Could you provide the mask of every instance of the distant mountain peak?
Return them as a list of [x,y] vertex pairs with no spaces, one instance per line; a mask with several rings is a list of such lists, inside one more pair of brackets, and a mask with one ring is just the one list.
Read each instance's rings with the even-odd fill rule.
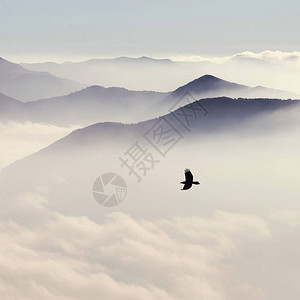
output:
[[211,92],[215,92],[226,89],[236,90],[237,89],[247,88],[246,86],[226,81],[212,75],[206,74],[180,87],[172,93],[178,94],[182,94],[186,92],[190,92],[194,94],[196,96],[200,96],[198,95]]
[[232,82],[227,81],[212,75],[208,74],[204,75],[190,82],[190,83],[195,82],[206,82],[204,83],[213,82],[219,82],[230,83]]
[[196,84],[194,83],[201,84],[199,83],[207,84],[217,82],[228,82],[212,75],[208,74],[205,75],[204,75],[188,83],[189,84]]
[[202,76],[197,79],[203,79],[210,80],[208,79],[213,80],[223,80],[215,76],[208,74],[206,74]]
[[155,60],[153,58],[145,56],[142,56],[137,59],[144,60]]

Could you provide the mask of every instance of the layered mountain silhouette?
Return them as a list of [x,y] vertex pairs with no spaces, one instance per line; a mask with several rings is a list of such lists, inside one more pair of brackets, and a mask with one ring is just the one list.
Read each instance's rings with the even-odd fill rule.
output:
[[[233,81],[250,82],[254,85],[273,86],[275,82],[279,88],[286,90],[290,90],[295,88],[295,79],[297,70],[293,69],[292,65],[288,66],[280,63],[279,61],[275,64],[262,59],[254,58],[248,56],[244,54],[238,54],[226,58],[222,58],[218,61],[203,58],[201,61],[175,61],[168,59],[155,59],[148,57],[130,58],[132,57],[123,57],[108,59],[93,59],[81,62],[51,63],[21,64],[26,68],[35,71],[49,72],[53,75],[85,83],[89,85],[99,85],[107,87],[112,86],[124,87],[133,90],[173,91],[184,82],[188,82],[200,75],[209,74],[213,74],[218,77],[232,79]],[[258,97],[293,98],[300,98],[294,94],[284,95],[277,93],[270,95],[257,95],[252,94],[241,96],[244,97]],[[235,96],[229,94],[225,96]]]
[[111,121],[122,122],[138,122],[147,119],[153,118],[168,113],[170,109],[184,94],[188,92],[193,96],[195,100],[203,98],[224,96],[239,97],[247,97],[254,94],[258,97],[262,97],[266,98],[270,95],[278,93],[286,96],[290,93],[265,88],[261,87],[253,88],[223,80],[210,75],[205,75],[180,87],[171,93],[164,93],[144,91],[133,91],[122,88],[106,88],[99,86],[92,86],[65,96],[43,99],[22,104],[10,98],[12,103],[8,105],[9,101],[8,97],[6,101],[1,107],[14,105],[14,109],[5,109],[0,116],[1,120],[12,120],[22,122],[26,121],[46,123],[60,125],[67,125],[74,124],[84,126],[99,122]]
[[13,98],[24,101],[27,101],[62,95],[84,88],[86,85],[78,83],[74,81],[57,77],[47,72],[37,72],[28,70],[18,64],[12,63],[0,57],[0,92]]
[[[290,122],[290,114],[298,109],[300,101],[294,100],[244,99],[237,100],[225,97],[198,100],[192,105],[205,108],[208,112],[207,116],[201,113],[198,117],[191,120],[188,130],[173,116],[185,110],[191,111],[191,104],[178,109],[172,113],[162,117],[134,124],[127,124],[108,122],[95,124],[75,131],[44,149],[28,157],[16,162],[0,172],[0,187],[1,199],[16,199],[15,189],[9,187],[9,182],[13,182],[14,186],[18,187],[18,193],[31,192],[35,189],[36,185],[43,185],[52,192],[48,196],[50,205],[57,205],[64,209],[76,208],[76,202],[82,208],[79,204],[90,190],[92,181],[99,175],[99,167],[108,164],[111,171],[121,166],[117,156],[122,155],[135,141],[143,139],[144,134],[158,122],[169,122],[184,135],[184,146],[189,141],[195,140],[200,143],[202,139],[206,140],[210,135],[215,136],[219,133],[228,132],[232,135],[248,136],[255,135],[269,135],[283,126],[293,126]],[[268,121],[267,125],[257,127],[265,117]],[[274,113],[282,113],[280,118],[275,117]],[[57,199],[63,198],[67,200],[57,203]],[[80,181],[80,184],[73,184]],[[156,157],[160,156],[156,152]],[[79,209],[78,213],[83,213]]]

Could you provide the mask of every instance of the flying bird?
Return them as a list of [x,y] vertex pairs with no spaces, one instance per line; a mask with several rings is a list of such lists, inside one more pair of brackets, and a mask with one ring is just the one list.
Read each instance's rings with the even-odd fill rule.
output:
[[193,176],[190,170],[191,169],[186,169],[184,170],[185,174],[185,181],[179,183],[184,184],[183,188],[180,190],[187,190],[191,188],[194,183],[194,185],[198,185],[201,184],[197,181],[193,181]]

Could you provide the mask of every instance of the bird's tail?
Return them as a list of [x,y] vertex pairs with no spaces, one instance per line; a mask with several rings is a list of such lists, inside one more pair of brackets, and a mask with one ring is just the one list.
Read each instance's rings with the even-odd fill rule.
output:
[[193,181],[193,184],[197,185],[201,184],[197,181]]

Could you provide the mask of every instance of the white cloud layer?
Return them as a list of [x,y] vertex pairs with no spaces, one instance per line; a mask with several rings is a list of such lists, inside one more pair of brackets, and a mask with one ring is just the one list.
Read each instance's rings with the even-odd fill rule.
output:
[[208,62],[221,64],[227,62],[228,62],[232,59],[237,58],[253,58],[262,60],[267,61],[273,63],[287,63],[297,65],[295,64],[300,64],[300,52],[296,51],[289,52],[264,50],[266,51],[256,53],[251,51],[246,51],[229,56],[211,57],[207,57],[194,55],[188,56],[172,56],[171,59],[176,61],[199,62]]
[[20,225],[16,219],[0,223],[1,240],[0,265],[0,288],[2,300],[19,299],[97,299],[137,299],[141,300],[160,299],[203,299],[212,300],[237,299],[242,294],[244,299],[259,299],[263,292],[256,288],[241,284],[234,285],[227,280],[231,275],[226,262],[239,254],[243,243],[253,244],[272,238],[267,222],[255,216],[217,211],[212,218],[202,218],[195,216],[185,216],[153,220],[137,219],[123,213],[115,213],[107,214],[104,220],[98,223],[93,222],[86,217],[66,216],[44,210],[42,196],[32,194],[25,197],[32,210],[32,218],[44,212],[46,216],[37,227]]

